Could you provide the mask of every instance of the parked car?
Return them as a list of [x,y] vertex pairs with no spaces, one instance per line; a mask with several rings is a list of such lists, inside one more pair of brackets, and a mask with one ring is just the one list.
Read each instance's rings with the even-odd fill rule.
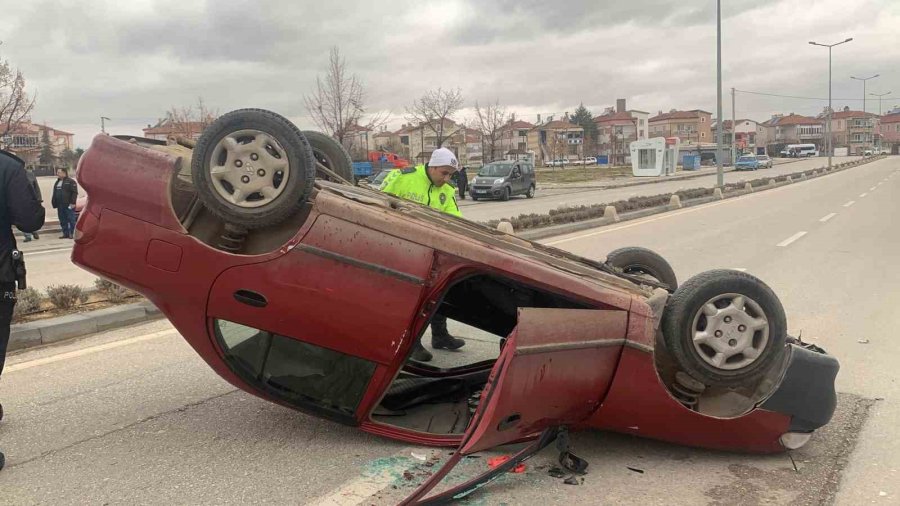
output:
[[[236,387],[267,400],[378,435],[418,444],[457,447],[449,461],[407,499],[418,503],[466,456],[512,442],[528,442],[504,464],[427,499],[437,503],[471,493],[557,440],[562,464],[569,469],[576,461],[565,444],[566,427],[591,428],[728,451],[775,452],[801,447],[834,414],[837,360],[821,349],[788,336],[783,306],[769,286],[747,273],[724,270],[705,271],[679,285],[671,266],[660,255],[636,246],[613,251],[601,262],[512,236],[384,193],[316,177],[319,163],[313,153],[343,149],[332,141],[310,140],[285,118],[267,111],[248,109],[224,114],[205,130],[193,150],[141,138],[98,135],[82,158],[80,180],[90,198],[78,222],[72,259],[78,266],[146,295],[214,371]],[[463,366],[433,367],[410,359],[413,347],[437,313],[497,338],[490,358]],[[351,172],[350,161],[317,174]]]
[[556,159],[546,163],[546,166],[553,167],[561,167],[567,165],[571,165],[573,164],[569,161],[565,159]]
[[760,168],[760,163],[756,155],[741,155],[735,164],[735,170],[741,171],[742,170],[756,170]]
[[756,155],[757,160],[759,168],[773,168],[773,160],[767,155]]
[[506,201],[516,195],[524,195],[528,198],[534,198],[536,186],[534,169],[532,163],[519,161],[495,161],[485,165],[479,170],[470,187],[469,193],[473,200],[486,199],[498,199]]

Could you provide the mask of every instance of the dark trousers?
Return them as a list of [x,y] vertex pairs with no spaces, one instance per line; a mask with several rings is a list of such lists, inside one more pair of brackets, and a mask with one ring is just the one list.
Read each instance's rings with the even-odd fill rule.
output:
[[449,335],[447,328],[447,317],[436,312],[432,319],[431,324],[431,328],[432,336],[444,337]]
[[74,236],[75,220],[75,211],[67,206],[65,207],[61,207],[57,209],[61,229],[64,237],[72,238]]
[[0,374],[2,374],[10,335],[10,328],[13,311],[16,300],[15,283],[0,283],[0,313]]
[[460,199],[464,200],[466,198],[467,182],[464,178],[461,178],[459,182],[458,188],[459,190]]

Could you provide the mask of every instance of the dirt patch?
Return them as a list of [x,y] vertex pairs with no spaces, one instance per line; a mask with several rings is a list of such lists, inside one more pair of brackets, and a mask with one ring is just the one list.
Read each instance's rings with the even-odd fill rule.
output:
[[574,166],[554,168],[539,169],[535,170],[537,183],[566,183],[589,182],[604,180],[613,180],[632,177],[632,167],[628,166],[614,167],[601,167],[594,165],[589,166]]

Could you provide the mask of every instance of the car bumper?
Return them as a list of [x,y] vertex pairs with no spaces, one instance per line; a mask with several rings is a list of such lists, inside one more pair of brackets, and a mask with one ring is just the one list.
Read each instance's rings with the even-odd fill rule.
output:
[[790,416],[791,420],[788,434],[808,434],[829,422],[836,408],[835,378],[839,370],[839,363],[836,358],[813,346],[807,345],[790,345],[790,354],[784,376],[778,388],[760,407],[766,410],[784,414]]
[[489,198],[500,197],[504,190],[504,186],[493,187],[477,186],[473,186],[470,192],[471,195],[476,197],[483,198]]

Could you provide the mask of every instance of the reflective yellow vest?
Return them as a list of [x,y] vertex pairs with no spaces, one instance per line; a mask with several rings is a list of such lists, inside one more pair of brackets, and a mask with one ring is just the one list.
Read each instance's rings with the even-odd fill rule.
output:
[[403,169],[394,169],[381,184],[380,190],[398,197],[425,205],[454,216],[462,217],[455,198],[456,190],[452,185],[446,184],[440,187],[435,186],[428,176],[425,164]]

